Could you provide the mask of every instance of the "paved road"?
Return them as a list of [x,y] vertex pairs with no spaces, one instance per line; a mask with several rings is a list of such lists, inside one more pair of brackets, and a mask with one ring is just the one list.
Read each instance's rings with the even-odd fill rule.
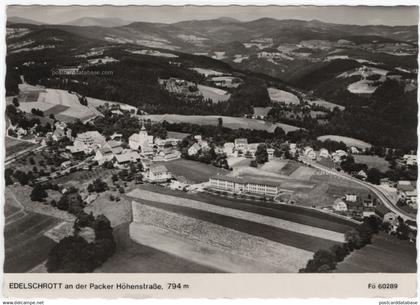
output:
[[381,189],[375,185],[365,181],[360,180],[342,172],[339,172],[335,170],[321,165],[315,162],[302,158],[302,162],[317,169],[339,177],[344,179],[349,180],[365,187],[373,192],[383,204],[390,210],[400,216],[405,220],[409,220],[416,221],[416,217],[402,210],[397,206],[395,201],[385,192]]

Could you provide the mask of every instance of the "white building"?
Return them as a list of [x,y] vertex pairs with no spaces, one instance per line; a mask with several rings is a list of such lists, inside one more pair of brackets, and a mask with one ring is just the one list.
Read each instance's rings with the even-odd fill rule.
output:
[[338,150],[333,153],[332,154],[332,158],[335,163],[340,163],[343,159],[344,158],[348,156],[347,152],[346,152],[343,150]]
[[271,148],[267,148],[268,159],[271,160],[275,157],[274,156],[275,149]]
[[345,194],[345,201],[348,202],[356,202],[357,200],[357,195],[353,194]]
[[323,148],[321,148],[319,154],[319,156],[325,158],[329,158],[330,156],[329,151],[327,149]]
[[412,166],[417,165],[417,156],[415,155],[405,154],[402,158],[404,161],[406,165]]
[[277,196],[280,192],[280,185],[272,183],[259,181],[254,181],[250,179],[244,179],[239,177],[235,177],[220,175],[216,175],[209,179],[210,188],[217,190],[221,190],[236,193],[244,193],[260,195],[266,196],[273,197]]
[[247,149],[248,144],[248,140],[245,138],[238,138],[234,140],[235,150],[245,152]]
[[154,165],[156,166],[151,166],[147,171],[145,175],[145,180],[149,182],[159,183],[164,182],[166,182],[172,178],[172,175],[165,166],[161,165]]
[[346,212],[347,210],[347,204],[340,198],[338,198],[334,201],[333,206],[333,210],[337,212]]
[[224,145],[223,149],[225,154],[228,156],[230,156],[234,154],[234,152],[235,144],[231,142],[226,142]]
[[99,149],[103,147],[106,143],[105,137],[101,135],[98,131],[89,131],[82,133],[78,134],[75,140],[74,141],[73,146],[67,146],[66,149],[70,150],[72,153],[84,151],[82,152],[86,153],[90,153]]
[[316,154],[312,147],[307,146],[307,147],[304,148],[304,152],[303,152],[306,157],[312,160],[315,160],[316,158]]
[[140,156],[138,152],[134,151],[131,151],[115,155],[115,158],[118,164],[120,164],[120,165],[132,162],[137,162],[140,160]]
[[139,150],[142,152],[148,151],[153,145],[153,141],[154,137],[152,135],[148,135],[148,134],[143,124],[140,131],[141,132],[131,135],[129,138],[129,147],[133,150]]
[[360,151],[357,147],[353,146],[351,146],[350,149],[351,154],[359,154],[360,152]]
[[201,146],[197,143],[195,143],[189,147],[188,151],[188,155],[191,156],[195,155],[201,150]]

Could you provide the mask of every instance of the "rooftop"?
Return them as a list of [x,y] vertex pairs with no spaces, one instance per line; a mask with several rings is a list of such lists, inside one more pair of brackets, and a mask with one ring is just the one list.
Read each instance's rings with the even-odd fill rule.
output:
[[209,178],[211,179],[215,179],[236,183],[247,184],[251,184],[264,185],[274,187],[280,187],[280,185],[281,184],[268,181],[262,181],[254,178],[246,177],[247,178],[222,175],[216,175]]

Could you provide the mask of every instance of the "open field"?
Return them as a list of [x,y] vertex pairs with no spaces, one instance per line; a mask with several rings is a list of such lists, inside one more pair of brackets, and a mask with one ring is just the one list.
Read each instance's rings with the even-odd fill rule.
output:
[[20,103],[19,109],[30,114],[33,108],[40,109],[47,116],[53,113],[59,120],[68,121],[78,119],[85,121],[100,115],[100,114],[94,107],[81,105],[77,95],[64,90],[54,89],[44,89],[44,90],[37,92],[38,96],[36,97],[34,92],[23,92],[19,95]]
[[263,117],[267,116],[269,112],[272,108],[273,107],[255,107],[253,108],[254,114],[254,116],[257,117]]
[[197,87],[198,89],[205,99],[210,99],[215,103],[226,101],[230,98],[230,94],[226,91],[221,89],[207,86],[198,84]]
[[343,262],[339,263],[335,272],[342,273],[375,273],[379,272],[390,273],[414,273],[417,271],[416,260],[417,253],[416,249],[416,245],[389,235],[381,233],[373,236],[372,244],[368,245],[361,249],[353,252],[345,258]]
[[200,74],[204,75],[205,77],[212,76],[220,76],[224,74],[224,73],[217,71],[209,69],[201,68],[191,68],[191,70],[193,70]]
[[13,155],[31,147],[35,147],[39,146],[39,145],[25,141],[20,140],[15,138],[7,137],[5,137],[5,141],[6,157],[12,156]]
[[186,259],[169,254],[158,250],[154,248],[145,246],[132,241],[129,235],[128,228],[129,223],[125,223],[114,229],[114,237],[117,244],[116,253],[111,257],[100,267],[94,271],[98,273],[112,273],[116,272],[121,273],[217,273],[221,272],[215,269],[191,262]]
[[385,159],[378,156],[366,155],[354,155],[355,162],[359,163],[363,163],[367,165],[369,168],[374,167],[378,169],[382,172],[386,172],[389,168],[389,162],[385,160]]
[[318,105],[329,109],[332,110],[337,107],[338,109],[343,110],[345,109],[345,107],[340,105],[329,102],[326,101],[321,99],[316,99],[318,100],[308,100],[307,102],[311,105]]
[[181,140],[186,137],[190,135],[189,133],[178,132],[168,131],[167,134],[167,138],[170,138],[181,139]]
[[[85,207],[84,211],[89,214],[91,212],[96,216],[102,214],[107,217],[110,221],[112,227],[116,227],[120,225],[131,221],[131,204],[127,197],[122,194],[116,194],[116,192],[110,191],[105,191],[107,192],[100,193],[96,199]],[[111,194],[115,197],[119,197],[121,199],[118,202],[109,200]]]
[[170,172],[174,175],[179,177],[183,177],[189,181],[193,183],[199,183],[208,181],[209,177],[218,174],[224,174],[229,173],[229,171],[210,165],[195,161],[187,160],[183,159],[180,159],[167,162],[156,162],[157,164],[161,164],[167,167]]
[[143,202],[144,200],[162,203],[179,207],[193,208],[198,210],[221,215],[254,222],[281,229],[299,233],[311,236],[340,242],[344,242],[344,235],[333,231],[318,228],[285,220],[280,220],[277,218],[239,210],[210,204],[201,201],[164,194],[143,190],[135,189],[127,194],[127,195]]
[[274,102],[282,102],[286,104],[291,104],[298,105],[300,102],[299,98],[295,95],[289,92],[282,90],[274,88],[268,88],[268,92],[271,100]]
[[[279,241],[281,234],[278,229],[269,227],[264,231],[259,230],[256,235],[248,231],[256,232],[252,226],[259,226],[259,224],[208,212],[154,202],[143,202],[133,204],[134,222],[131,227],[133,236],[137,242],[141,242],[146,239],[147,244],[182,257],[186,257],[194,262],[209,265],[213,267],[218,267],[227,272],[296,272],[305,265],[308,259],[312,256],[312,252],[304,249],[286,244]],[[160,233],[159,236],[163,236],[161,244],[149,240],[148,236],[143,233],[148,228],[153,228],[152,233]],[[269,235],[271,232],[271,238],[264,238],[264,234]],[[245,223],[251,225],[247,232]],[[172,237],[165,241],[165,237]]]
[[[42,234],[59,223],[58,219],[44,215],[30,212],[23,212],[15,216],[13,221],[6,223],[4,230],[5,251],[4,272],[15,273],[27,272],[45,260],[51,248],[54,246],[55,242]],[[11,204],[6,200],[5,206],[7,206]]]
[[318,140],[323,141],[328,140],[326,139],[331,140],[339,142],[343,142],[348,146],[354,146],[362,149],[369,148],[372,146],[372,145],[368,143],[361,140],[356,139],[348,137],[335,135],[326,135],[318,137]]
[[205,125],[209,125],[218,126],[218,118],[222,117],[223,121],[223,126],[228,128],[235,129],[245,128],[246,129],[265,130],[269,132],[274,132],[276,127],[281,127],[286,133],[290,131],[298,130],[299,128],[291,125],[279,123],[271,123],[260,120],[239,117],[217,116],[212,116],[190,115],[165,114],[161,115],[139,115],[138,117],[142,119],[149,119],[153,121],[161,122],[166,121],[170,123],[178,123],[187,122],[192,124]]

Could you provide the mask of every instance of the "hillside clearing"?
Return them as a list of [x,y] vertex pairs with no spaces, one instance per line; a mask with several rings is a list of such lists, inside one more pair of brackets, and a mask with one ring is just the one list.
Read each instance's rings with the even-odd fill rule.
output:
[[364,149],[372,147],[372,145],[364,141],[353,138],[343,136],[333,135],[326,135],[318,137],[318,140],[322,141],[329,140],[340,142],[340,141],[344,143],[348,146],[354,146],[359,148]]
[[150,119],[151,121],[160,122],[166,121],[170,123],[183,123],[187,122],[192,124],[205,125],[209,125],[218,126],[218,118],[223,118],[223,126],[229,128],[234,129],[238,129],[242,128],[247,129],[264,130],[270,132],[274,132],[276,127],[281,127],[286,133],[292,131],[298,130],[299,128],[291,125],[279,123],[272,123],[261,120],[252,119],[239,117],[219,116],[209,115],[210,116],[198,115],[191,115],[165,114],[158,114],[154,115],[139,115],[138,118],[147,120]]
[[299,98],[295,95],[289,92],[282,90],[274,88],[268,88],[268,92],[271,100],[274,102],[282,102],[286,104],[291,104],[298,105],[300,102]]

